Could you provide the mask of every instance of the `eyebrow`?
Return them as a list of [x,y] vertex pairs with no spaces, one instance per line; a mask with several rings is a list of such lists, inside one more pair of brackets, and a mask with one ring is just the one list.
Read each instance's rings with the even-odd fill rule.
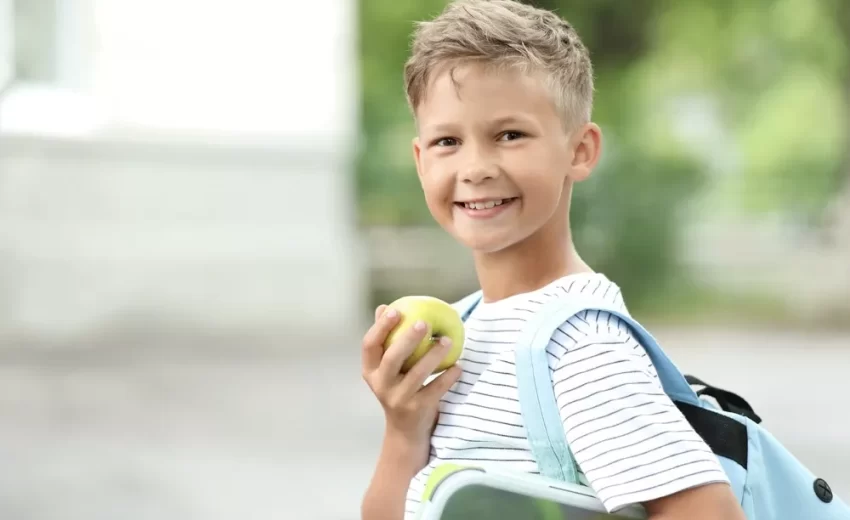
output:
[[502,126],[512,124],[528,124],[529,122],[527,118],[510,115],[500,117],[493,120],[489,123],[493,126]]
[[456,131],[457,125],[450,123],[439,123],[441,124],[429,125],[424,128],[425,132],[429,133],[438,134],[442,134],[453,133]]
[[[507,116],[498,117],[487,122],[488,126],[496,127],[514,124],[531,124],[531,122],[526,118],[513,115],[505,115]],[[439,134],[456,132],[458,125],[454,123],[439,123],[434,125],[430,125],[424,128],[427,132]]]

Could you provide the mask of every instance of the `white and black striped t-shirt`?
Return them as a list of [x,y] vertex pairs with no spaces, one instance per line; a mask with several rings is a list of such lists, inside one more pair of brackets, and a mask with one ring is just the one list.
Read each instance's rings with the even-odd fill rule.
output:
[[[618,318],[605,312],[587,311],[568,319],[553,336],[547,349],[555,393],[569,445],[582,472],[608,511],[666,496],[685,489],[712,482],[729,482],[718,460],[663,391],[654,368],[642,346],[632,338],[626,325]],[[464,371],[460,379],[442,399],[438,423],[432,437],[430,463],[412,479],[407,495],[405,519],[409,520],[415,517],[428,476],[434,467],[445,462],[478,465],[496,464],[500,467],[528,473],[539,473],[520,414],[514,358],[514,344],[524,323],[546,301],[580,294],[615,304],[626,311],[619,288],[602,274],[579,274],[562,278],[539,290],[490,303],[480,303],[466,322],[466,339],[460,363]]]

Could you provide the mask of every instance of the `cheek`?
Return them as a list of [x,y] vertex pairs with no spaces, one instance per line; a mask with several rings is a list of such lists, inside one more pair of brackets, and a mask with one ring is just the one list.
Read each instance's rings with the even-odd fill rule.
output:
[[532,193],[526,192],[526,202],[530,205],[529,210],[536,215],[540,215],[543,217],[551,216],[552,213],[559,204],[562,193],[562,184],[554,181],[549,177],[534,185]]
[[534,175],[527,178],[522,190],[524,201],[523,208],[525,213],[530,216],[536,225],[546,221],[553,216],[560,204],[564,190],[566,176],[558,174],[553,168],[543,168]]
[[423,175],[420,179],[426,204],[431,214],[438,222],[442,222],[450,218],[452,207],[452,193],[451,184],[437,175]]

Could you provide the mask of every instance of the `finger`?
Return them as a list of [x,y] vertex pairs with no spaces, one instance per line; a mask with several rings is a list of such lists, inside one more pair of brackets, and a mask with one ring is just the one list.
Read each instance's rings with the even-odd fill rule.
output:
[[384,373],[384,377],[388,380],[396,380],[401,372],[402,366],[407,359],[415,350],[429,332],[429,327],[425,322],[420,320],[401,334],[398,337],[387,350],[381,362],[381,369]]
[[454,364],[424,387],[420,392],[426,401],[435,403],[439,401],[459,379],[463,372],[460,364]]
[[447,337],[442,337],[439,342],[432,344],[427,353],[408,371],[400,385],[401,390],[407,396],[411,397],[419,391],[425,382],[449,353],[451,349],[451,340]]
[[384,313],[388,306],[382,304],[377,307],[375,311],[375,321],[377,322],[381,317]]
[[364,336],[362,344],[361,361],[364,374],[371,373],[379,368],[384,354],[384,349],[383,345],[389,332],[396,326],[399,318],[399,313],[393,309],[389,309],[380,316],[370,328]]

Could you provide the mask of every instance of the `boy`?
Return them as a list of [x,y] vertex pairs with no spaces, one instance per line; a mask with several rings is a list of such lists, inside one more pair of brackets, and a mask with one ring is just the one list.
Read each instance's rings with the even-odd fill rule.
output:
[[[363,339],[363,376],[385,409],[386,429],[380,458],[362,507],[363,520],[413,519],[430,470],[442,462],[493,464],[534,474],[538,471],[519,412],[513,346],[523,322],[548,300],[579,294],[625,307],[619,289],[603,275],[594,273],[573,248],[568,218],[572,185],[587,178],[599,159],[601,132],[590,120],[593,85],[589,54],[570,25],[552,13],[508,0],[468,0],[451,3],[435,20],[419,25],[405,73],[406,90],[418,130],[412,149],[428,209],[440,226],[471,250],[484,299],[466,322],[467,337],[461,362],[425,384],[450,347],[445,337],[406,375],[398,369],[424,334],[415,327],[384,354],[382,343],[399,318],[383,306],[376,310],[375,323]],[[583,312],[563,324],[548,346],[552,379],[567,439],[583,474],[608,511],[642,503],[651,519],[744,519],[719,462],[662,390],[651,361],[620,320],[604,312]]]

